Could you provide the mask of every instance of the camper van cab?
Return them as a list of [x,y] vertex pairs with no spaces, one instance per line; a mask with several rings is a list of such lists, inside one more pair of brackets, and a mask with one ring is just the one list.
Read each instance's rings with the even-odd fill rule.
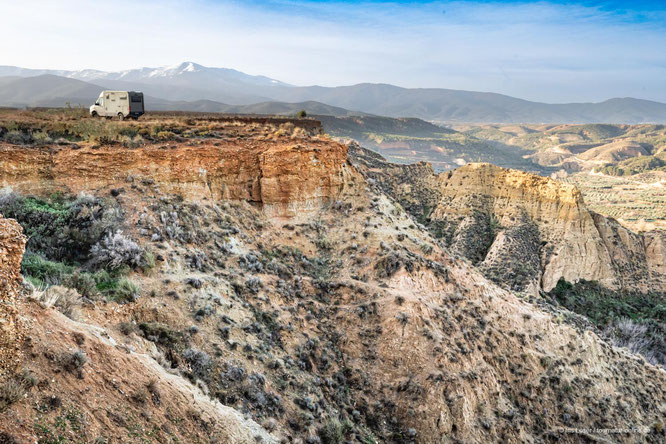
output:
[[103,91],[95,102],[90,108],[90,116],[96,117],[116,118],[120,120],[127,118],[131,118],[136,119],[144,114],[144,102],[143,93],[132,91]]

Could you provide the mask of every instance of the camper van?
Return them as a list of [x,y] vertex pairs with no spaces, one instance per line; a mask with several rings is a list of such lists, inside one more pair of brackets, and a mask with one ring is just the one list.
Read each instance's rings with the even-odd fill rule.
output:
[[142,92],[128,91],[103,91],[95,102],[90,108],[90,115],[94,117],[116,118],[123,121],[126,117],[136,119],[144,114],[144,98]]

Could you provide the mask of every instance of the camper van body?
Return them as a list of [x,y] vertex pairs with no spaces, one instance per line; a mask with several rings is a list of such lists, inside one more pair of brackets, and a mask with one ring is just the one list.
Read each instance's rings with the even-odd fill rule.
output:
[[144,104],[143,93],[132,91],[103,91],[95,102],[90,108],[90,116],[97,117],[117,118],[121,120],[128,118],[137,118],[144,114]]

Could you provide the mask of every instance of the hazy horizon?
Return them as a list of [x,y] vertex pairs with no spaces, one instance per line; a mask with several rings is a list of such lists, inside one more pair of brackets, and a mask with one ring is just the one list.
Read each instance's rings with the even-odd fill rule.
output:
[[40,69],[121,71],[134,68],[167,66],[189,61],[210,67],[230,68],[249,74],[266,76],[294,85],[340,86],[362,83],[387,83],[408,88],[439,88],[493,92],[528,100],[548,103],[597,102],[617,97],[630,97],[666,102],[666,53],[657,49],[666,47],[666,5],[648,1],[562,2],[470,1],[466,2],[302,1],[254,1],[244,2],[208,0],[130,2],[122,0],[104,6],[79,0],[56,3],[37,0],[16,3],[0,2],[0,14],[12,18],[0,30],[0,38],[13,44],[3,50],[0,64]]

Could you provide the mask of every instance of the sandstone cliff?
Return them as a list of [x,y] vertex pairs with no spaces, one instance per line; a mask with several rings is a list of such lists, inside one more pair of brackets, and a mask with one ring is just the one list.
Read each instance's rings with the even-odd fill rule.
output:
[[204,199],[242,200],[255,204],[272,216],[287,216],[304,215],[335,199],[342,186],[347,150],[344,145],[329,141],[314,139],[305,144],[287,139],[278,141],[239,140],[192,144],[153,145],[132,150],[120,146],[82,147],[32,147],[0,146],[0,186],[11,187],[17,191],[45,195],[58,191],[69,193],[99,191],[131,186],[142,181],[157,185],[165,192],[177,193],[187,198]]
[[[572,283],[581,279],[597,281],[608,288],[644,292],[666,292],[666,278],[660,256],[654,252],[663,250],[665,234],[656,232],[645,236],[631,232],[614,221],[587,210],[580,193],[575,187],[535,175],[485,164],[469,164],[454,171],[439,176],[439,188],[443,197],[432,215],[432,220],[449,222],[454,233],[451,248],[467,256],[468,246],[461,239],[463,233],[492,221],[495,225],[492,242],[479,262],[480,266],[497,279],[511,279],[511,275],[518,273],[526,267],[531,267],[532,292],[539,289],[547,291],[553,288],[561,277]],[[516,230],[522,230],[523,234],[516,235]],[[539,259],[530,262],[530,257]]]
[[21,281],[20,266],[26,240],[22,233],[22,229],[15,221],[3,218],[0,214],[0,381],[8,373],[14,371],[20,362],[19,352],[24,333],[24,329],[18,313],[16,300],[19,286]]

